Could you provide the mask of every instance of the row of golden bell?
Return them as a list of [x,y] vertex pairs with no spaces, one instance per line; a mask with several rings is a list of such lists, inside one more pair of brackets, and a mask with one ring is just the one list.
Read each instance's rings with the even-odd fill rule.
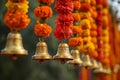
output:
[[[36,52],[34,56],[32,56],[32,59],[35,60],[40,60],[38,61],[42,64],[44,64],[44,60],[50,60],[52,59],[56,60],[60,60],[63,65],[66,61],[69,64],[71,64],[75,66],[82,67],[90,68],[90,69],[94,70],[95,73],[102,73],[109,74],[111,73],[111,69],[109,68],[102,67],[104,66],[99,62],[94,59],[90,59],[89,55],[81,54],[80,55],[79,50],[75,49],[71,50],[71,54],[70,55],[69,48],[69,47],[67,43],[61,43],[59,44],[57,53],[54,57],[53,55],[53,58],[48,54],[48,50],[47,45],[41,37],[39,41],[37,44]],[[24,56],[29,54],[27,52],[23,47],[21,34],[20,33],[16,31],[13,31],[9,33],[7,37],[7,41],[6,46],[1,52],[2,55],[7,56],[11,56],[12,58],[12,59],[16,60],[18,56]]]

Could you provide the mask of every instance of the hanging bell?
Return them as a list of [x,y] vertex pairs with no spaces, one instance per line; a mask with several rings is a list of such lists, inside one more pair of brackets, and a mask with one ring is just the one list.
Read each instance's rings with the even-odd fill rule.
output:
[[69,47],[67,43],[60,43],[58,47],[58,50],[56,55],[54,56],[53,57],[54,60],[60,60],[63,65],[65,62],[66,61],[74,59],[73,58],[70,53],[69,51]]
[[92,61],[92,66],[89,68],[94,69],[100,68],[99,67],[97,61],[94,59],[90,60]]
[[108,68],[104,67],[104,73],[107,74],[111,74],[111,72],[112,72],[110,67]]
[[39,41],[37,44],[37,46],[36,51],[34,56],[32,56],[32,59],[35,60],[39,60],[40,62],[40,64],[44,64],[44,60],[51,60],[52,58],[48,53],[47,44],[43,41]]
[[81,64],[82,62],[81,58],[80,60],[80,55],[79,50],[75,49],[77,50],[72,50],[71,53],[73,57],[73,60],[70,60],[66,63],[70,64],[74,64],[72,65],[77,66]]
[[23,47],[21,34],[20,33],[16,31],[13,31],[9,33],[7,37],[7,41],[6,46],[1,52],[2,55],[7,56],[11,56],[13,60],[16,60],[18,56],[25,56],[29,54],[27,52]]
[[84,55],[83,60],[83,64],[81,65],[87,68],[92,67],[92,65],[89,55]]
[[98,64],[99,68],[96,69],[95,68],[94,73],[104,73],[105,71],[102,65],[103,64],[99,62]]

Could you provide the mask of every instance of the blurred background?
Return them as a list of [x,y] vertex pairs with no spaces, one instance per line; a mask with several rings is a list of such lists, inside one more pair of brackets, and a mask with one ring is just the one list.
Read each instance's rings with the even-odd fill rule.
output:
[[[27,29],[20,31],[20,32],[22,35],[24,48],[27,50],[28,50],[29,55],[24,57],[20,57],[18,60],[14,61],[9,57],[0,56],[0,80],[78,80],[78,73],[79,69],[73,69],[75,68],[70,69],[68,65],[66,64],[63,65],[59,62],[51,60],[53,61],[49,61],[47,62],[43,65],[39,64],[39,62],[35,61],[32,60],[32,56],[35,54],[36,46],[36,45],[38,41],[38,37],[34,35],[33,29],[36,22],[36,19],[33,13],[34,8],[38,6],[38,4],[36,0],[29,0],[30,4],[29,2],[30,9],[29,7],[29,12],[28,14],[31,20],[31,21]],[[10,31],[9,28],[7,28],[3,21],[4,15],[7,10],[5,6],[5,3],[8,1],[6,0],[0,0],[0,50],[4,49],[5,47],[7,36]],[[44,40],[47,42],[50,55],[55,55],[57,51],[57,49],[59,42],[53,35],[53,32],[50,37]],[[114,16],[112,17],[117,17],[119,20],[120,18],[120,4],[117,2],[120,2],[119,0],[109,0],[110,7],[111,13]],[[56,28],[54,23],[57,13],[53,10],[53,14],[52,18],[49,19],[48,24],[52,26],[52,29]],[[53,8],[54,6],[54,4],[52,4],[51,7]],[[120,30],[120,27],[119,28]]]
[[[28,14],[31,20],[31,21],[28,27],[24,30],[20,31],[20,32],[22,35],[24,48],[27,50],[28,50],[29,55],[24,57],[20,57],[18,60],[14,61],[9,57],[0,56],[0,80],[78,80],[78,69],[69,69],[68,65],[66,64],[62,65],[60,62],[54,61],[49,61],[47,62],[43,65],[39,64],[39,62],[35,61],[32,60],[32,56],[35,54],[36,46],[36,45],[38,41],[38,37],[36,37],[33,31],[34,26],[36,22],[36,19],[33,13],[34,8],[38,6],[37,0],[29,0],[30,4],[29,2],[30,9],[29,7],[29,12]],[[10,31],[8,27],[7,28],[3,21],[4,15],[7,10],[5,6],[5,2],[6,4],[7,0],[0,0],[0,49],[1,51],[5,47],[7,36]],[[56,54],[57,50],[57,49],[59,42],[53,35],[53,32],[50,37],[46,39],[47,45],[48,43],[49,52],[52,56]],[[54,12],[53,17],[49,19],[48,24],[52,26],[52,29],[56,28],[55,27],[54,21],[56,16],[57,15],[55,11]],[[54,7],[54,4],[50,5],[53,7]]]

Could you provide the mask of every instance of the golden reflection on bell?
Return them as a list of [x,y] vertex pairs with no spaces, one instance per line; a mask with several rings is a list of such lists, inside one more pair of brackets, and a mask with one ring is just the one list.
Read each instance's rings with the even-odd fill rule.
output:
[[92,66],[92,65],[89,55],[87,54],[88,55],[84,55],[83,60],[83,64],[81,65],[87,68]]
[[99,62],[98,64],[99,68],[96,69],[95,68],[94,73],[104,73],[105,71],[103,68],[103,67],[102,63]]
[[112,72],[110,67],[106,68],[105,66],[104,68],[105,74],[111,74],[111,72]]
[[11,56],[13,60],[16,60],[18,56],[25,56],[29,54],[27,52],[23,47],[21,34],[20,33],[16,31],[13,31],[9,33],[7,37],[7,41],[6,46],[1,52],[2,55],[7,56]]
[[80,55],[79,50],[75,49],[77,50],[71,50],[71,53],[73,57],[73,60],[70,60],[66,63],[70,64],[74,64],[72,65],[77,66],[81,64],[82,62],[80,58]]
[[94,59],[90,60],[92,61],[92,66],[89,68],[94,69],[100,68],[99,67],[97,61]]
[[39,60],[40,62],[40,64],[44,64],[44,60],[51,60],[53,58],[49,55],[47,45],[44,41],[39,41],[37,44],[35,55],[33,56],[32,57],[33,60]]
[[65,62],[66,61],[74,59],[73,58],[70,53],[69,51],[69,47],[67,43],[60,43],[58,47],[58,50],[56,55],[54,56],[53,57],[54,60],[60,60],[63,65]]

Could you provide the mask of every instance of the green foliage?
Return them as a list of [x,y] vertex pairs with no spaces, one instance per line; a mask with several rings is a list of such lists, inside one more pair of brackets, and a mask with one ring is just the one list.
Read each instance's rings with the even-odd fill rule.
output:
[[[31,18],[31,22],[28,27],[27,29],[21,31],[21,32],[23,39],[24,48],[28,50],[29,54],[28,56],[19,58],[18,60],[14,61],[13,61],[8,57],[0,56],[0,80],[78,80],[77,73],[77,69],[75,70],[71,70],[69,69],[67,64],[63,65],[56,61],[48,61],[43,65],[41,65],[36,61],[31,60],[31,58],[34,54],[35,53],[36,45],[38,41],[38,37],[35,36],[34,33],[33,29],[36,22],[36,19],[33,13],[34,8],[38,6],[38,4],[36,0],[29,0],[30,2],[29,7],[30,5],[29,12],[29,17]],[[7,9],[6,10],[5,3],[8,1],[6,0],[1,0],[0,3],[0,50],[1,50],[5,47],[7,35],[10,31],[9,28],[7,28],[3,21],[4,15]],[[52,56],[56,54],[59,41],[53,36],[53,32],[50,37],[44,40],[47,42],[48,46],[49,52]],[[49,19],[48,24],[52,26],[53,30],[55,28],[55,24],[54,23],[56,16],[56,12],[54,11],[53,17]],[[54,4],[51,6],[54,7]]]

